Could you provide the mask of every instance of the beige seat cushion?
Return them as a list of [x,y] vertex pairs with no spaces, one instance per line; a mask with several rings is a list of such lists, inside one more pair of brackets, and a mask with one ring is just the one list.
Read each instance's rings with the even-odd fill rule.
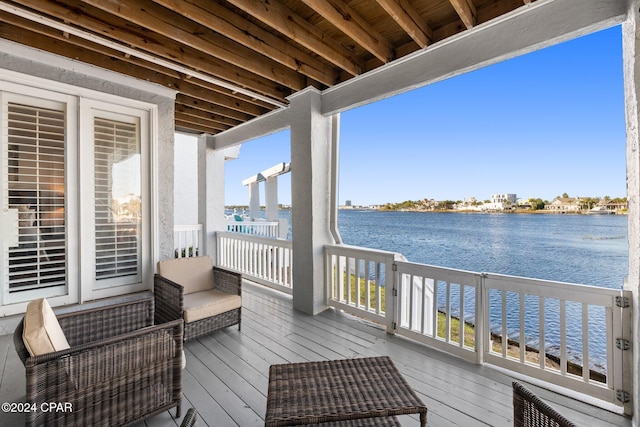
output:
[[158,262],[157,267],[159,275],[183,286],[185,294],[213,289],[214,285],[213,265],[211,257],[207,256],[199,257],[179,258],[163,260]]
[[31,301],[28,305],[24,318],[23,335],[23,341],[29,353],[33,356],[45,354],[70,348],[70,347],[55,315],[46,299],[42,298],[37,300]]
[[210,317],[241,307],[242,303],[241,296],[230,294],[214,289],[190,294],[184,296],[184,321],[188,323]]

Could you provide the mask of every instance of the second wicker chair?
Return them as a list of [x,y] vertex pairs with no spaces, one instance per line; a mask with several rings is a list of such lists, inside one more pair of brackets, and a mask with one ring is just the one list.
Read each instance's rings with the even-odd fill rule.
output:
[[188,341],[222,328],[237,324],[240,329],[242,304],[241,293],[242,278],[240,274],[213,266],[212,259],[208,256],[169,259],[158,262],[158,272],[154,278],[154,291],[156,312],[155,317],[155,322],[164,322],[169,320],[184,319],[184,340]]

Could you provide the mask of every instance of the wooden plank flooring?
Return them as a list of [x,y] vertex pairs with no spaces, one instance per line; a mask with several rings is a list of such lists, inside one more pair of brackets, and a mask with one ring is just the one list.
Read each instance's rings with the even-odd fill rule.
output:
[[[512,426],[512,404],[511,377],[491,368],[474,365],[400,337],[388,335],[378,327],[330,309],[318,316],[311,316],[292,310],[291,297],[248,283],[243,288],[243,307],[242,330],[231,327],[186,344],[187,367],[183,379],[183,415],[190,406],[198,409],[198,426],[264,426],[269,365],[279,363],[388,355],[428,407],[428,425],[432,427],[445,426]],[[631,426],[629,419],[533,386],[528,386],[559,411],[579,425],[598,426]],[[13,348],[12,335],[0,336],[0,402],[18,402],[24,399],[24,369]],[[136,427],[172,427],[180,424],[181,419],[173,419],[175,409],[140,423]],[[24,418],[19,415],[0,413],[0,426],[23,425]],[[419,426],[418,416],[405,416],[399,418],[403,426]]]

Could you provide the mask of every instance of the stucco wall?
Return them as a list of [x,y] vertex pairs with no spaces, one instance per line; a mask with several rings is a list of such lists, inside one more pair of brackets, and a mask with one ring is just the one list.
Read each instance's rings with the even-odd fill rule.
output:
[[157,182],[153,184],[152,192],[157,198],[157,241],[153,244],[157,249],[156,255],[160,259],[173,256],[173,245],[174,205],[173,201],[174,175],[174,92],[165,88],[124,76],[95,67],[7,42],[0,42],[0,68],[66,84],[157,105],[158,109],[157,144],[152,150],[156,157],[157,175]]
[[175,158],[175,175],[174,180],[177,191],[175,195],[174,206],[174,223],[177,225],[190,225],[199,223],[198,212],[198,144],[197,137],[182,135],[177,135],[176,137],[174,154]]
[[640,367],[640,199],[640,153],[638,147],[640,140],[639,120],[640,114],[639,102],[640,74],[640,52],[638,48],[640,39],[640,0],[635,0],[630,3],[629,17],[623,26],[623,60],[625,88],[625,105],[627,136],[627,196],[629,205],[628,212],[629,260],[629,271],[626,289],[633,291],[633,330],[631,340],[633,344],[633,385],[632,396],[634,407],[634,413],[633,426],[640,425]]

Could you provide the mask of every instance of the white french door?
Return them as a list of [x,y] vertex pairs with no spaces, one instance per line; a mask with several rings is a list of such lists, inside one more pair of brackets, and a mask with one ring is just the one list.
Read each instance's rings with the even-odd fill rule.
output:
[[1,112],[0,171],[0,307],[46,297],[56,305],[73,303],[145,289],[150,250],[148,155],[149,147],[149,111],[29,88],[22,93],[6,91],[0,93]]
[[81,139],[87,143],[80,146],[81,163],[87,166],[82,172],[82,181],[80,187],[81,200],[92,201],[82,205],[83,233],[88,237],[81,242],[81,253],[85,255],[82,266],[82,296],[91,299],[144,289],[147,276],[146,272],[150,253],[149,199],[148,160],[148,143],[142,143],[149,140],[149,118],[146,112],[105,103],[91,100],[81,100],[81,109],[86,112],[81,121]]
[[[25,301],[40,297],[62,297],[62,303],[77,300],[77,280],[69,276],[69,231],[67,218],[69,201],[68,177],[65,165],[74,150],[67,150],[69,134],[66,130],[73,126],[74,120],[68,113],[69,106],[74,107],[74,100],[62,95],[46,93],[47,98],[5,92],[0,95],[2,106],[2,142],[0,146],[2,170],[0,179],[1,199],[0,203],[3,213],[3,230],[17,229],[17,241],[8,242],[3,238],[0,259],[0,281],[3,305]],[[7,212],[13,212],[12,222],[7,225]],[[34,95],[45,95],[36,90]]]

